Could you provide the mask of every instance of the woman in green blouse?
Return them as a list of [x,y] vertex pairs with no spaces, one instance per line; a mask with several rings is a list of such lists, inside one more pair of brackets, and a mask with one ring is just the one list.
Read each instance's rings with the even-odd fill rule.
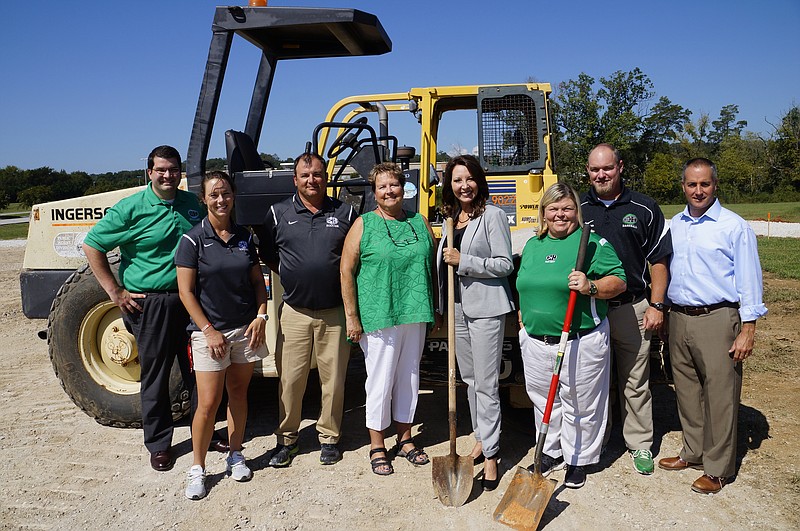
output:
[[419,387],[419,367],[427,326],[434,322],[433,299],[433,234],[424,215],[403,210],[405,178],[401,168],[393,163],[381,163],[370,172],[369,181],[377,203],[376,209],[363,215],[355,221],[345,240],[340,269],[348,338],[352,342],[358,342],[364,353],[367,373],[366,388],[366,422],[370,437],[370,454],[372,471],[379,475],[392,475],[393,469],[385,446],[383,432],[394,420],[398,437],[395,455],[405,458],[415,466],[429,463],[428,455],[414,444],[411,434]]

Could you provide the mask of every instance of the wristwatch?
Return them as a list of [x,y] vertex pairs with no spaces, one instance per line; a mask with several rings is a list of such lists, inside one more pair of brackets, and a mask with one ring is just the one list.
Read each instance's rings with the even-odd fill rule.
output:
[[266,322],[268,319],[268,315],[266,314],[257,314],[257,318],[263,319]]
[[598,293],[598,289],[595,283],[590,281],[589,284],[590,288],[589,289],[589,296],[594,296]]
[[664,312],[666,308],[663,302],[651,302],[650,305],[654,308],[659,311]]

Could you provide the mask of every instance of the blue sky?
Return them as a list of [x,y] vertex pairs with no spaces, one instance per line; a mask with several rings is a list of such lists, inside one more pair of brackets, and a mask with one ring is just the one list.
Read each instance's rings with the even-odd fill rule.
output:
[[[596,78],[638,67],[652,79],[656,92],[693,111],[693,120],[704,112],[715,118],[723,105],[737,103],[750,131],[767,132],[792,105],[800,104],[800,1],[796,0],[700,0],[591,2],[577,1],[454,1],[272,0],[269,4],[357,8],[377,15],[393,42],[393,51],[384,56],[279,62],[259,150],[287,157],[301,152],[314,127],[336,101],[349,95],[401,91],[423,86],[525,82],[529,77],[554,84],[577,77],[582,71]],[[13,165],[23,168],[49,166],[58,170],[98,172],[140,168],[153,145],[172,144],[185,155],[211,35],[210,28],[216,0],[130,0],[126,2],[88,0],[79,2],[1,2],[0,11],[5,29],[0,33],[0,166]],[[258,59],[253,47],[241,42],[234,46],[209,156],[224,157],[223,130],[243,127]],[[441,149],[474,141],[454,136],[440,142]],[[400,140],[413,145],[417,138]]]

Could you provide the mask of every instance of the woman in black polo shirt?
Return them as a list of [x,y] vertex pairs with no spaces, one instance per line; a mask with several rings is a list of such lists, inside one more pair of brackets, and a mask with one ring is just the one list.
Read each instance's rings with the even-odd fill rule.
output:
[[225,472],[237,481],[247,481],[253,476],[241,452],[247,413],[247,390],[255,362],[266,356],[265,333],[267,294],[255,246],[250,231],[233,223],[234,185],[226,173],[215,171],[207,174],[202,181],[202,201],[208,209],[208,216],[183,236],[178,245],[175,257],[180,297],[192,319],[190,326],[193,367],[195,371],[199,405],[192,421],[193,466],[189,469],[185,496],[194,500],[205,497],[205,458],[212,434],[215,414],[220,403],[224,386],[228,394],[227,415],[230,449]]

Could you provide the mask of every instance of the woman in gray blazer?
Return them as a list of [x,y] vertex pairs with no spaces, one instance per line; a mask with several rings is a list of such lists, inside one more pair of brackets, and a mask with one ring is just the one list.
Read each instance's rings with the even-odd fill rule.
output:
[[457,360],[462,379],[467,385],[472,425],[476,442],[471,454],[478,463],[485,459],[483,482],[483,490],[493,490],[499,482],[497,463],[501,425],[499,390],[499,376],[506,314],[514,310],[508,279],[513,270],[511,236],[505,213],[500,209],[488,203],[489,191],[486,177],[477,159],[469,155],[462,155],[452,159],[446,166],[443,187],[443,215],[454,218],[453,250],[447,250],[445,238],[440,242],[437,257],[439,272],[439,313],[443,313],[445,295],[446,263],[456,268],[455,315]]

